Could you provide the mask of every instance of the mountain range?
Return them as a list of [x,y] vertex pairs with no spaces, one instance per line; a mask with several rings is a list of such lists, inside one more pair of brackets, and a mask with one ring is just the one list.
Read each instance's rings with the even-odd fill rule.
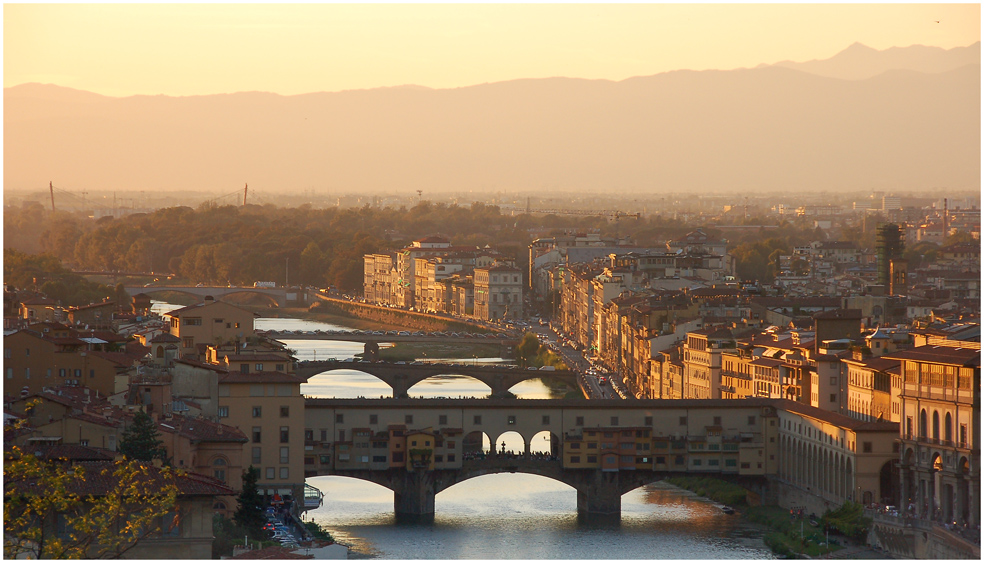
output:
[[213,193],[235,190],[243,185],[272,193],[312,189],[340,193],[475,192],[477,199],[489,191],[672,193],[737,190],[886,190],[977,189],[980,185],[980,43],[949,50],[919,46],[878,51],[856,43],[830,59],[800,63],[786,62],[746,69],[669,72],[617,81],[566,78],[524,79],[449,89],[434,89],[411,86],[285,96],[259,92],[184,97],[152,96],[109,97],[52,85],[26,84],[4,89],[4,184],[7,189],[42,189],[50,181],[69,190],[197,190]]

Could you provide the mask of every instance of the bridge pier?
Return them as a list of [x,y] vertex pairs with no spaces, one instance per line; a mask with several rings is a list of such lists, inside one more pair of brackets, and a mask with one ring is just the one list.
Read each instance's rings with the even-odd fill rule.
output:
[[394,511],[398,522],[430,522],[434,521],[435,508],[436,486],[431,472],[425,471],[408,471],[403,473],[403,477],[394,488]]
[[393,398],[409,398],[408,392],[410,385],[407,380],[407,375],[403,374],[399,374],[386,381],[393,390]]
[[495,374],[494,378],[490,385],[492,398],[510,398],[512,397],[509,391],[509,387],[506,383],[502,374]]
[[596,518],[619,519],[621,512],[621,495],[618,472],[591,471],[592,475],[581,485],[577,487],[577,507],[579,518],[592,519]]

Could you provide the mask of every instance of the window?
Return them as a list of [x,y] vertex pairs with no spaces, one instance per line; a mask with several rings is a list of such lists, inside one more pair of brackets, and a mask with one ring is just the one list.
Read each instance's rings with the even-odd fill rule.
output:
[[749,417],[748,415],[748,425],[750,426],[754,426],[756,423],[756,418],[754,415],[750,415]]
[[482,424],[482,419],[481,415],[475,415],[473,418],[473,422],[475,425],[479,425]]
[[185,318],[184,323],[188,326],[202,326],[202,319],[200,318]]
[[580,463],[581,459],[580,456],[571,456],[570,459],[570,463]]
[[9,367],[7,367],[6,370],[6,375],[7,379],[12,379],[13,377],[13,368]]
[[388,460],[386,455],[374,455],[371,460],[375,463],[380,463],[380,462],[384,463]]
[[584,417],[582,416],[577,416],[576,419],[575,425],[578,426],[584,426]]
[[255,371],[260,372],[264,371],[263,370],[263,364],[257,363],[254,367]]
[[229,415],[229,407],[227,406],[222,406],[218,407],[218,416],[221,418],[227,418]]
[[275,472],[275,468],[271,467],[266,467],[268,468],[265,468],[266,479],[274,479],[276,475]]
[[446,425],[448,424],[448,420],[447,415],[439,415],[439,424],[442,425]]
[[262,407],[260,406],[253,406],[252,409],[252,417],[255,418],[261,418],[262,416]]
[[413,422],[413,415],[405,415],[405,423],[408,424],[412,424]]
[[240,373],[243,374],[248,374],[250,373],[250,369],[249,364],[240,364]]
[[252,455],[251,462],[254,464],[261,464],[261,447],[255,446],[252,449]]
[[276,364],[276,371],[280,372],[284,372],[285,371],[284,366],[284,364]]
[[24,371],[25,380],[26,379],[30,379],[30,368],[28,367],[26,367]]
[[5,348],[4,351],[4,358],[8,358],[8,359],[12,357],[10,348]]
[[571,442],[570,445],[571,449],[581,449],[581,442]]
[[311,442],[314,440],[313,435],[314,437],[314,433],[313,429],[305,429],[304,432],[304,440],[307,442]]
[[194,342],[194,338],[192,337],[183,337],[182,340],[182,344],[184,348],[193,348],[195,347]]
[[289,426],[280,426],[280,443],[289,443]]
[[619,417],[615,416],[611,416],[613,417],[610,417],[610,424],[613,426],[618,426],[619,424]]
[[456,455],[454,454],[448,454],[447,456],[447,460],[449,463],[457,461],[456,460]]
[[285,464],[289,463],[289,447],[280,447],[280,463]]
[[339,424],[340,424],[344,423],[344,415],[342,414],[336,414],[335,417],[335,422]]
[[261,442],[261,427],[255,425],[252,429],[252,442],[257,443]]
[[863,453],[872,453],[872,442],[863,442]]
[[836,385],[838,384],[837,377],[835,376],[831,376],[830,379],[830,385]]
[[679,417],[679,425],[682,426],[686,426],[687,424],[687,418],[686,416],[683,416]]
[[548,415],[543,415],[542,418],[542,424],[545,425],[549,425],[550,423],[550,416]]
[[260,384],[250,385],[250,396],[257,396],[261,397],[265,395],[265,390],[264,385]]
[[837,395],[836,393],[832,393],[831,395],[830,393],[830,397],[829,401],[832,402],[832,403],[837,401]]
[[450,441],[450,440],[446,442],[446,448],[449,449],[454,449],[456,446],[456,442],[454,441]]
[[516,423],[516,419],[515,415],[509,415],[507,418],[507,424],[512,425],[514,425]]
[[720,426],[722,422],[721,423],[722,420],[720,416],[714,416],[713,419],[713,425],[716,426]]
[[726,459],[725,462],[725,467],[736,467],[737,463],[737,459]]
[[646,416],[644,420],[644,425],[647,426],[652,426],[653,424],[653,417],[651,416]]
[[369,423],[372,424],[378,424],[378,415],[374,414],[370,414],[372,415],[369,415]]
[[280,417],[289,417],[289,406],[280,406]]

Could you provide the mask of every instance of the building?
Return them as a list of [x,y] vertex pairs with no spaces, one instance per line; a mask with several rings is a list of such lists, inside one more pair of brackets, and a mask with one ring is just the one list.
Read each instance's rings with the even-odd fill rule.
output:
[[883,356],[901,362],[903,378],[901,394],[902,412],[900,466],[901,492],[897,504],[905,509],[907,515],[926,520],[972,526],[980,524],[980,344],[955,341],[914,348]]
[[482,320],[505,319],[517,319],[522,317],[524,309],[522,271],[514,266],[498,264],[483,268],[474,268],[474,307],[475,317]]
[[[260,472],[258,484],[261,494],[270,497],[277,493],[285,498],[301,499],[304,491],[304,399],[300,392],[300,386],[305,380],[299,376],[272,370],[274,366],[259,362],[263,369],[256,370],[257,359],[248,361],[232,361],[229,372],[218,373],[218,419],[224,424],[240,429],[250,440],[243,445],[243,465],[256,467]],[[249,371],[235,370],[235,366],[249,366]]]
[[246,310],[231,304],[215,300],[207,295],[204,302],[174,310],[164,315],[165,322],[170,328],[170,334],[180,339],[180,356],[190,355],[199,358],[199,345],[207,345],[224,344],[230,342],[243,342],[254,333],[254,314]]

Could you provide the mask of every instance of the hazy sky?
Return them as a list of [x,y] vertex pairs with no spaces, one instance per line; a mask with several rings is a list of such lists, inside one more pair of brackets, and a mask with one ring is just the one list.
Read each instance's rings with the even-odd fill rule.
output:
[[514,79],[558,76],[619,79],[679,69],[730,69],[786,60],[803,61],[828,58],[856,41],[878,49],[919,44],[948,48],[966,46],[980,39],[980,4],[761,4],[757,5],[659,4],[433,4],[429,5],[329,4],[100,4],[5,4],[3,8],[4,88],[28,82],[51,83],[113,96],[140,94],[195,95],[255,90],[291,94],[412,84],[444,88]]

